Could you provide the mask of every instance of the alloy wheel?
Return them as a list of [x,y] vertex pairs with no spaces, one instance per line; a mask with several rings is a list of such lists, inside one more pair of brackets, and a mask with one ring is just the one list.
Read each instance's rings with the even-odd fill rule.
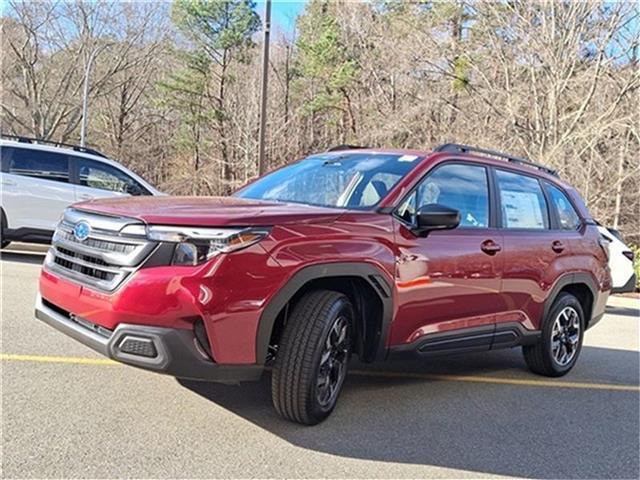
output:
[[329,407],[335,400],[346,375],[347,366],[349,354],[350,336],[349,322],[346,317],[340,316],[334,322],[327,336],[321,356],[318,372],[316,387],[316,397],[319,404],[323,407]]
[[551,349],[553,360],[559,365],[564,367],[570,363],[576,355],[579,345],[581,324],[579,314],[573,307],[567,306],[558,314],[554,322],[551,337]]

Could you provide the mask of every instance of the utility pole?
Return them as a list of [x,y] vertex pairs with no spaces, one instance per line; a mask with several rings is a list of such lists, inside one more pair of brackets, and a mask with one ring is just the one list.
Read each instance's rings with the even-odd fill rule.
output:
[[262,73],[261,96],[260,124],[259,127],[259,155],[258,166],[260,175],[264,174],[266,169],[265,160],[266,117],[267,104],[268,82],[269,47],[271,11],[271,0],[265,0],[263,38]]
[[80,137],[81,135],[80,143],[82,147],[85,147],[86,138],[87,118],[88,103],[89,85],[89,79],[92,66],[94,60],[98,53],[108,46],[107,43],[101,47],[92,50],[88,60],[85,72],[84,80],[83,93],[83,102],[82,115],[81,130]]

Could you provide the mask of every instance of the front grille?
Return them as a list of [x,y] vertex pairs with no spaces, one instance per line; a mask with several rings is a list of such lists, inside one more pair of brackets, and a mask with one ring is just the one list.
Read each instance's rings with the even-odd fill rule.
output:
[[[78,263],[74,263],[74,261],[60,256],[60,254],[65,249],[59,249],[58,254],[54,258],[54,262],[64,268],[79,273],[83,275],[108,281],[112,281],[116,274],[111,272],[102,270],[98,267],[91,267]],[[85,255],[79,255],[77,256],[71,252],[71,256],[82,259],[90,259],[89,261],[101,262],[104,265],[108,265],[99,259],[95,259]]]
[[88,255],[80,254],[67,249],[62,247],[57,247],[57,251],[69,257],[76,258],[82,261],[94,264],[100,266],[108,266],[109,264],[100,258],[95,257]]
[[118,243],[88,238],[80,243],[70,231],[60,230],[59,234],[61,239],[65,241],[65,242],[79,244],[105,252],[117,252],[127,254],[132,252],[136,246],[135,244]]
[[[46,266],[64,278],[105,291],[113,291],[143,263],[157,245],[140,236],[129,236],[119,233],[125,226],[140,223],[135,220],[111,217],[68,210],[54,233],[51,250]],[[88,223],[90,230],[87,238],[80,240],[73,234],[74,226],[81,221]]]

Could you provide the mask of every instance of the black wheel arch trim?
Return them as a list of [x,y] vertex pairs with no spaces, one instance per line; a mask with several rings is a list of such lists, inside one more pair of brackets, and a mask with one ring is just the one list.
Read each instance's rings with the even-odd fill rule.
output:
[[382,329],[375,359],[381,359],[385,357],[387,352],[386,344],[393,313],[392,294],[392,288],[387,279],[389,274],[373,264],[352,262],[334,262],[328,263],[316,264],[301,268],[292,276],[270,301],[260,316],[256,340],[256,363],[261,364],[266,363],[272,331],[279,313],[304,285],[315,280],[336,277],[360,277],[369,284],[380,300],[383,306],[382,317]]
[[3,207],[0,206],[0,217],[1,227],[3,230],[8,229],[8,218]]
[[593,308],[600,293],[596,282],[591,275],[585,272],[574,272],[572,273],[566,273],[557,280],[546,299],[543,312],[542,321],[546,318],[561,290],[568,286],[572,285],[583,284],[587,286],[591,293],[592,297],[592,309],[590,313],[590,318],[585,318],[588,329],[592,324]]

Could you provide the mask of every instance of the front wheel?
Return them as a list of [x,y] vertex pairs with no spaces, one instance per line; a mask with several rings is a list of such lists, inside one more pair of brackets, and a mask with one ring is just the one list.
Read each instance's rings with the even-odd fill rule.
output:
[[585,322],[582,306],[576,297],[568,293],[562,293],[555,301],[544,321],[541,338],[537,344],[523,347],[523,352],[526,363],[532,371],[541,375],[553,377],[563,376],[571,370],[577,361],[582,347]]
[[314,425],[324,420],[333,411],[345,380],[352,342],[353,308],[348,298],[342,294],[332,291],[321,290],[311,292],[302,297],[295,307],[284,330],[273,369],[272,380],[272,397],[275,408],[284,417],[292,421],[307,425]]

